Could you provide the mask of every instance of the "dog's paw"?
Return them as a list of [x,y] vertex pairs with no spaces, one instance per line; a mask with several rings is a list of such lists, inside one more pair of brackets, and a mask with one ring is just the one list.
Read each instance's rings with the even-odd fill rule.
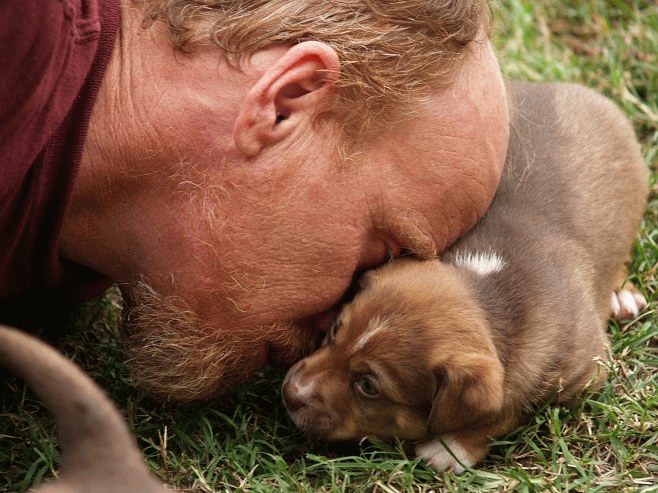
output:
[[431,466],[438,471],[450,471],[459,474],[464,472],[465,468],[470,468],[477,462],[459,442],[456,438],[448,435],[443,437],[429,441],[416,444],[415,449],[416,455],[427,462]]
[[634,318],[646,307],[647,302],[643,295],[631,284],[627,283],[623,289],[617,290],[611,294],[611,316],[616,320],[626,320]]

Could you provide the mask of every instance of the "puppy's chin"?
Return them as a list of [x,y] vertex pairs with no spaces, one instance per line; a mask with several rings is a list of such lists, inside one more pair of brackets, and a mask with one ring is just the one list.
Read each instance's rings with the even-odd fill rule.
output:
[[330,441],[360,440],[365,434],[360,434],[343,420],[324,412],[313,413],[303,412],[288,412],[295,425],[306,434],[319,440]]
[[334,422],[328,414],[322,414],[311,417],[302,412],[290,413],[289,414],[295,425],[305,433],[315,438],[326,440],[333,440]]

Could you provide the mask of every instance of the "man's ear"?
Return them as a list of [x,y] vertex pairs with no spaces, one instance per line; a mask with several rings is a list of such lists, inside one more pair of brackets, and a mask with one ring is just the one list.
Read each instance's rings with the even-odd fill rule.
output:
[[299,125],[304,122],[312,122],[314,117],[330,108],[336,80],[339,76],[340,68],[338,56],[330,46],[316,41],[308,41],[292,46],[271,66],[267,68],[261,77],[250,90],[244,100],[234,126],[234,141],[238,150],[249,158],[257,155],[263,147],[283,140]]
[[435,395],[428,423],[428,430],[431,435],[439,435],[451,432],[480,423],[484,424],[493,419],[503,408],[503,392],[504,370],[502,365],[497,356],[484,354],[471,353],[456,356],[436,366],[433,370],[436,380]]

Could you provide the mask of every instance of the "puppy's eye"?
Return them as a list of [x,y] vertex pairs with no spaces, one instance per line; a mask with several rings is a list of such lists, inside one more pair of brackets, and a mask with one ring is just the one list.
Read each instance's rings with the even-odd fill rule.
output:
[[341,324],[340,319],[336,319],[333,323],[331,327],[329,332],[326,335],[323,341],[321,346],[325,346],[328,344],[332,343],[335,339],[335,334],[337,330],[340,326]]
[[357,391],[366,397],[373,397],[378,396],[379,392],[376,385],[374,381],[371,377],[365,376],[355,382],[355,387]]

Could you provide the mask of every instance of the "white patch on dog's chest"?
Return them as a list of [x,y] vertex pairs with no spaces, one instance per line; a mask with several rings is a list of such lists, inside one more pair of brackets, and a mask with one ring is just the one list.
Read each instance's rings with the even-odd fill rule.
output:
[[455,255],[454,262],[455,266],[464,268],[470,270],[475,273],[483,276],[499,272],[508,264],[501,256],[494,252],[489,251],[487,252],[459,252]]

